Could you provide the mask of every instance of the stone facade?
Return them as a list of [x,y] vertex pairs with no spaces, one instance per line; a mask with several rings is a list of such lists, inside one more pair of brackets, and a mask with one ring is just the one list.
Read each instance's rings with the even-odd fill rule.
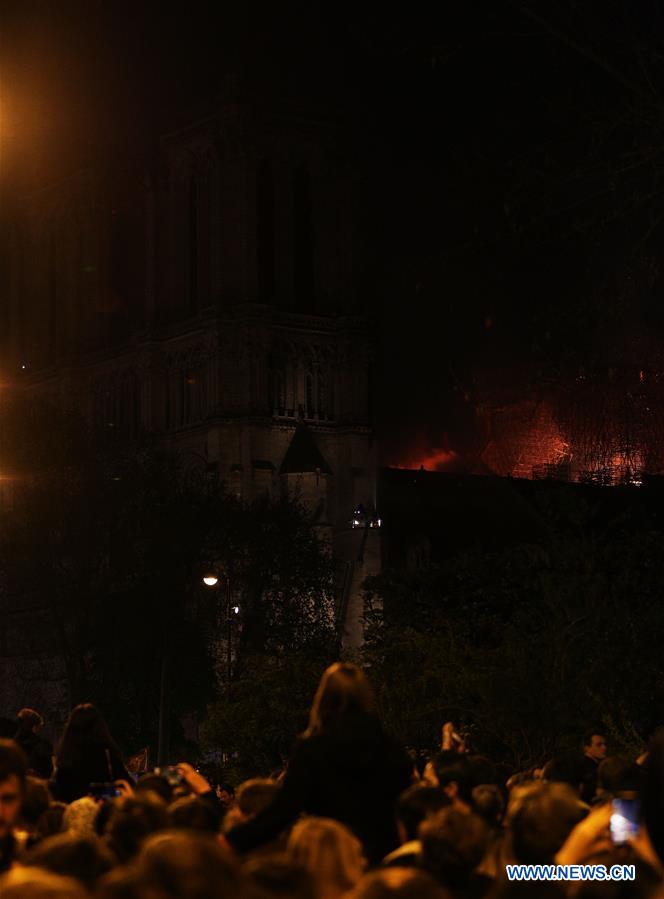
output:
[[[364,570],[361,539],[350,526],[355,506],[375,504],[375,461],[369,412],[371,348],[361,302],[354,289],[353,180],[332,125],[294,113],[267,114],[243,103],[224,103],[207,118],[162,139],[151,159],[102,171],[86,169],[57,184],[37,185],[18,203],[13,230],[10,312],[3,365],[10,378],[80,411],[109,439],[153,435],[195,465],[216,472],[234,494],[246,499],[298,488],[331,542],[340,570],[341,609],[355,609],[355,620],[346,622],[347,643],[361,641],[357,612],[358,570]],[[298,426],[307,428],[330,471],[281,472],[282,463]]]

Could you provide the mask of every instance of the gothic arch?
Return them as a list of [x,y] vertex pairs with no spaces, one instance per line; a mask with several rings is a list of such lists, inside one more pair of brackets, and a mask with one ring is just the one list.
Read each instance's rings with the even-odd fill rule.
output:
[[294,310],[300,312],[311,311],[314,307],[314,252],[312,180],[308,165],[300,162],[295,169],[293,177],[293,290]]
[[278,417],[296,418],[298,410],[297,372],[296,365],[296,349],[294,344],[289,340],[282,338],[274,342],[269,357],[269,363],[270,401],[274,415]]

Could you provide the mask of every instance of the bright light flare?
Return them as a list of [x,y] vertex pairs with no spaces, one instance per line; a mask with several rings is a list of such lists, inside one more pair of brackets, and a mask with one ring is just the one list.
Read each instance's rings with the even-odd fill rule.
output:
[[202,580],[205,585],[209,587],[216,586],[219,580],[217,576],[213,574],[209,574],[204,576]]

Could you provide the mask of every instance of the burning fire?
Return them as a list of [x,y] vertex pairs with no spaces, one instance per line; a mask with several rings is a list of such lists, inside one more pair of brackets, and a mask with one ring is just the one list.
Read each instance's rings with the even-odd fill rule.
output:
[[400,469],[422,469],[430,471],[442,471],[452,463],[458,459],[458,455],[453,451],[445,449],[434,448],[431,452],[426,455],[419,457],[411,457],[405,462],[393,465],[392,467]]
[[641,476],[643,467],[641,454],[638,450],[631,453],[617,452],[614,454],[611,462],[611,469],[615,482],[630,484],[634,486],[642,486],[642,481]]

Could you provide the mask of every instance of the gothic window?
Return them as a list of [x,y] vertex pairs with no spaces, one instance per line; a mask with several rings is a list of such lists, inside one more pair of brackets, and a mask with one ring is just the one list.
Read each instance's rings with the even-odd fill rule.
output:
[[189,278],[189,312],[194,313],[198,310],[199,302],[199,213],[199,185],[195,174],[191,174],[189,180],[188,212],[189,246],[188,272]]
[[313,308],[314,282],[312,215],[311,182],[307,166],[301,165],[296,169],[293,190],[293,274],[294,306],[295,310],[304,312]]
[[270,402],[274,416],[291,418],[295,416],[296,403],[294,374],[292,366],[284,356],[270,359],[269,379],[270,385]]
[[218,158],[213,153],[208,160],[208,189],[209,193],[208,212],[208,218],[210,235],[209,242],[209,263],[210,293],[213,300],[217,298],[220,288],[221,220],[221,191]]
[[200,372],[192,368],[184,370],[181,374],[182,418],[182,424],[185,425],[193,423],[197,421],[202,417],[201,412],[201,393]]
[[263,303],[271,303],[274,299],[275,283],[275,244],[274,221],[274,182],[271,164],[266,160],[262,160],[259,164],[257,175],[256,207],[257,223],[257,249],[258,295],[259,301]]
[[305,417],[312,419],[316,417],[314,382],[315,378],[314,372],[310,370],[305,376]]
[[128,213],[124,210],[113,209],[110,215],[108,245],[108,287],[110,294],[109,330],[112,339],[120,339],[125,336],[128,322],[127,295],[130,290],[130,263],[131,247],[130,242],[132,237]]
[[116,387],[116,403],[117,411],[116,416],[118,433],[125,438],[134,438],[138,431],[138,393],[136,377],[133,372],[126,372]]
[[264,363],[262,353],[259,347],[253,347],[252,351],[250,367],[250,391],[252,407],[257,411],[264,412],[268,403],[272,401],[272,397],[267,398],[265,392]]
[[138,379],[133,371],[108,375],[102,378],[96,383],[94,398],[94,421],[97,432],[107,440],[132,439],[137,436],[140,424],[139,395]]
[[280,371],[275,374],[276,390],[276,411],[278,415],[285,415],[286,403],[285,378],[283,372]]
[[327,407],[327,401],[326,380],[324,372],[319,370],[317,381],[317,406],[318,414],[321,419],[327,419],[329,416],[329,411]]
[[272,376],[272,381],[273,391],[272,402],[274,414],[281,417],[289,417],[291,413],[288,407],[288,374],[286,366],[280,367],[273,371]]
[[[297,348],[286,344],[277,349],[269,362],[269,392],[271,405],[274,416],[292,418],[302,415],[308,420],[331,421],[334,417],[334,406],[332,374],[329,361],[319,347],[303,347]],[[299,360],[296,367],[292,361],[296,356]]]
[[173,362],[168,379],[165,403],[165,429],[178,428],[194,424],[204,419],[207,413],[208,391],[208,365],[207,361],[196,358],[195,354],[186,354]]

